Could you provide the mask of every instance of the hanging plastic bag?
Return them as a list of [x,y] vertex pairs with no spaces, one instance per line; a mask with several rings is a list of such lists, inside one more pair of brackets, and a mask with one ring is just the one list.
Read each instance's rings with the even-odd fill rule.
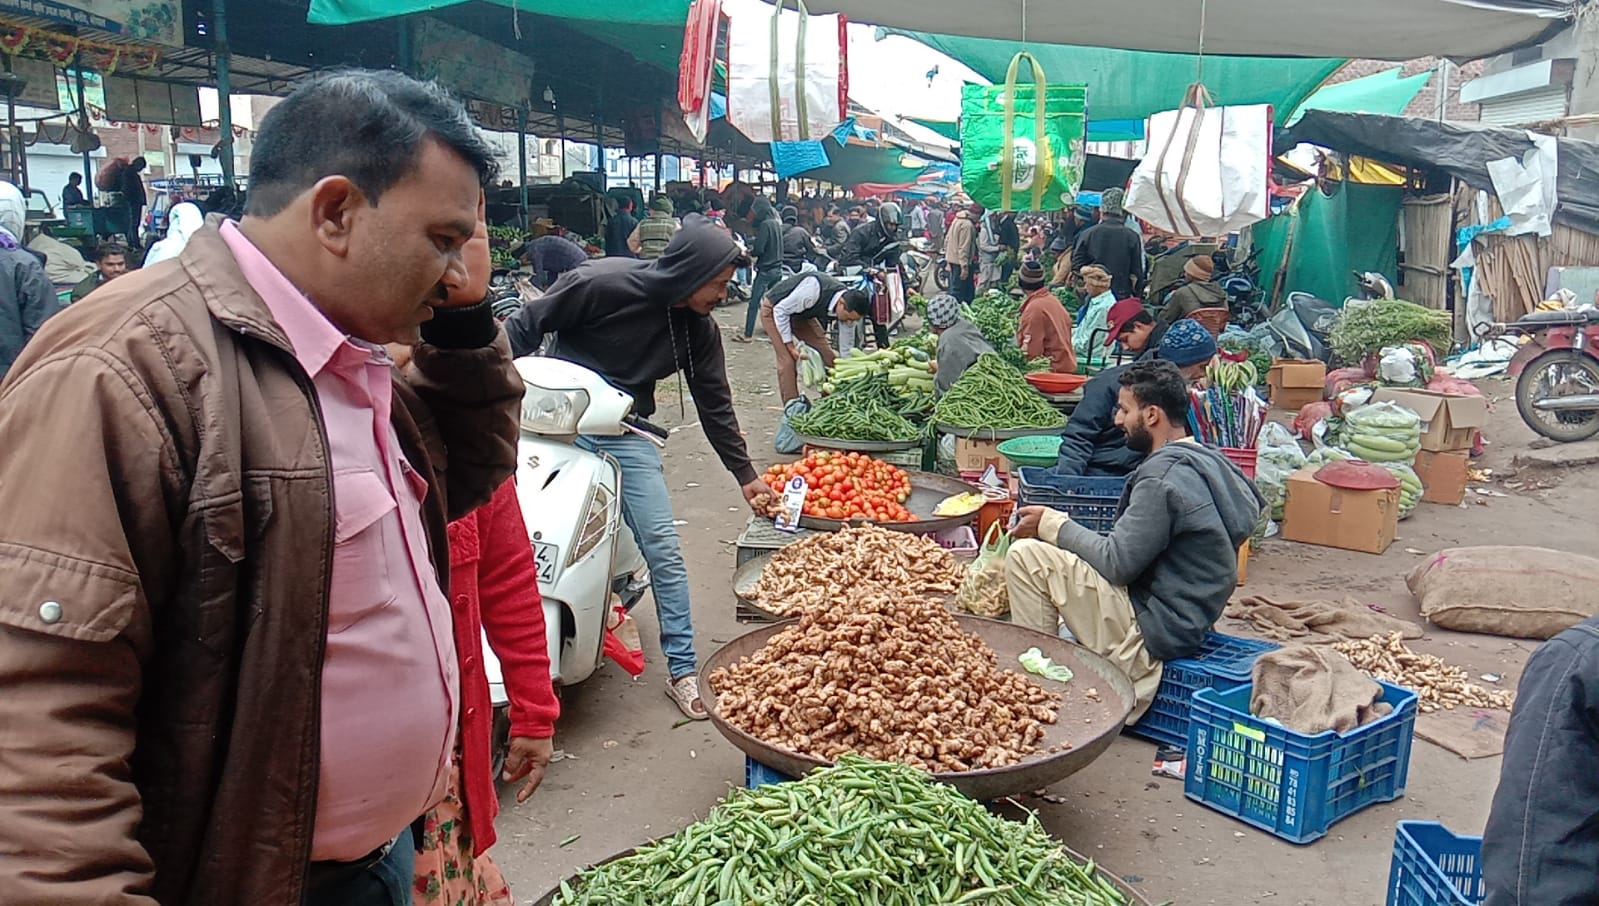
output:
[[968,569],[955,598],[955,604],[960,610],[981,616],[998,617],[1010,612],[1005,576],[1005,562],[1011,540],[1009,534],[1003,530],[1001,522],[995,521],[985,534],[977,557]]
[[810,16],[803,0],[796,0],[798,17],[782,17],[786,0],[779,0],[772,14],[740,12],[733,17],[729,30],[727,117],[731,124],[755,143],[821,140],[846,118],[848,107],[846,19],[837,15]]
[[1180,109],[1157,113],[1150,117],[1147,138],[1148,149],[1132,176],[1125,209],[1152,227],[1183,237],[1223,236],[1269,216],[1269,178],[1272,153],[1272,108],[1268,105],[1215,107],[1203,84],[1190,85]]
[[[964,85],[959,133],[962,143],[962,189],[975,201],[995,211],[1055,211],[1074,206],[1086,160],[1084,145],[1086,134],[1086,85],[1048,85],[1041,64],[1024,51],[1013,58],[1003,86]],[[1016,84],[1022,62],[1030,63],[1033,85]]]
[[804,396],[785,402],[783,416],[774,437],[774,448],[777,453],[786,455],[800,452],[804,448],[804,443],[790,425],[790,419],[810,411],[809,401]]
[[1259,435],[1255,483],[1268,505],[1272,519],[1279,520],[1283,518],[1283,509],[1286,499],[1286,482],[1289,476],[1306,464],[1306,457],[1297,440],[1289,430],[1279,423],[1269,421]]

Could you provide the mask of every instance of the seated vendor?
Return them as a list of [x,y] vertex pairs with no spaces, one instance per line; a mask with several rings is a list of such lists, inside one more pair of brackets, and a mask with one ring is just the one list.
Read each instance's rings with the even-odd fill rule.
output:
[[1137,701],[1128,723],[1140,718],[1155,696],[1164,661],[1197,654],[1206,633],[1220,616],[1237,583],[1237,549],[1252,533],[1264,502],[1251,481],[1218,450],[1200,445],[1188,434],[1188,383],[1174,363],[1157,361],[1130,364],[1120,371],[1116,422],[1125,433],[1128,447],[1145,458],[1128,479],[1111,533],[1106,537],[1073,522],[1065,513],[1042,507],[1020,508],[1005,569],[1013,622],[1054,635],[1063,623],[1079,643],[1105,657],[1132,679]]
[[[1142,453],[1130,448],[1118,419],[1119,376],[1127,366],[1123,365],[1104,370],[1084,384],[1081,401],[1071,415],[1063,432],[1056,469],[1057,474],[1069,476],[1120,476],[1132,472],[1144,458]],[[1218,350],[1214,339],[1197,321],[1186,320],[1163,332],[1161,344],[1152,351],[1158,358],[1175,364],[1190,384],[1199,381]]]
[[1125,298],[1116,302],[1110,309],[1107,316],[1108,333],[1105,345],[1119,344],[1123,352],[1132,354],[1135,361],[1146,361],[1154,358],[1169,324],[1163,321],[1157,321],[1145,308],[1140,300],[1133,298]]
[[935,393],[942,396],[981,355],[995,352],[975,324],[960,315],[960,302],[948,294],[939,294],[928,300],[926,321],[930,331],[938,338],[935,356],[937,367],[935,378]]

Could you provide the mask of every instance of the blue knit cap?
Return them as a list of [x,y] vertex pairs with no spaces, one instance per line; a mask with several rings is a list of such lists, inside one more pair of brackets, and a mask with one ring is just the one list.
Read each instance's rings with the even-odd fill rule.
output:
[[1185,367],[1209,361],[1217,354],[1217,346],[1214,337],[1203,325],[1192,319],[1182,319],[1172,324],[1161,339],[1157,356],[1180,367]]

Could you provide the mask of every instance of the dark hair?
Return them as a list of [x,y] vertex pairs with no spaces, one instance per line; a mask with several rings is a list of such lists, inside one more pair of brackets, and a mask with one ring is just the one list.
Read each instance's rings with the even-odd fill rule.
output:
[[1177,366],[1168,361],[1160,360],[1134,362],[1127,365],[1118,377],[1119,386],[1130,390],[1140,406],[1155,406],[1161,409],[1173,424],[1186,428],[1189,409],[1188,383]]
[[1154,318],[1146,309],[1138,313],[1126,321],[1122,328],[1125,331],[1136,325],[1147,324],[1154,324]]
[[424,139],[434,139],[463,157],[476,171],[483,186],[491,185],[497,170],[493,153],[461,103],[436,83],[418,81],[398,72],[349,69],[311,77],[264,117],[253,142],[247,215],[272,217],[319,180],[332,175],[346,176],[375,206],[383,192],[408,175],[416,164]]
[[94,261],[98,263],[111,256],[119,255],[126,256],[128,251],[125,246],[115,242],[106,242],[99,245],[94,252]]
[[871,306],[870,297],[863,291],[856,289],[845,290],[842,296],[842,300],[846,309],[864,317],[870,314]]
[[128,165],[136,171],[147,166],[147,161],[145,157],[141,156],[133,158]]
[[73,183],[81,182],[83,178],[82,173],[77,171],[73,171],[69,173],[68,182]]

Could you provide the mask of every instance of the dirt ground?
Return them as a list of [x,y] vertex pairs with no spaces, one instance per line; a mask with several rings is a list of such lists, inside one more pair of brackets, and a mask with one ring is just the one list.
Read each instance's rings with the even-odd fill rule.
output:
[[[1308,846],[1292,845],[1185,798],[1180,780],[1151,777],[1153,743],[1124,734],[1089,768],[1051,788],[1052,800],[1030,801],[1052,834],[1136,885],[1152,901],[1186,905],[1263,903],[1290,906],[1362,906],[1383,903],[1396,820],[1439,820],[1458,833],[1481,833],[1500,768],[1498,757],[1467,761],[1417,738],[1405,797],[1372,807],[1334,825],[1327,836]],[[679,725],[679,714],[666,697],[653,611],[647,600],[637,610],[651,664],[638,681],[608,662],[589,682],[565,691],[555,745],[567,757],[553,764],[539,793],[524,805],[504,795],[495,854],[522,903],[529,902],[578,868],[695,821],[744,778],[744,757],[706,722]],[[1458,545],[1523,543],[1599,556],[1591,525],[1599,504],[1599,468],[1513,472],[1512,458],[1535,440],[1516,415],[1509,381],[1490,379],[1481,384],[1492,402],[1488,452],[1475,465],[1494,470],[1488,496],[1471,494],[1459,509],[1423,503],[1385,555],[1377,556],[1268,540],[1251,560],[1245,592],[1295,600],[1353,596],[1420,623],[1420,616],[1402,578],[1425,552]],[[702,658],[745,630],[735,620],[730,580],[736,540],[748,516],[737,488],[705,442],[691,403],[680,415],[675,381],[661,385],[657,422],[676,427],[664,460],[693,584],[696,633]],[[773,461],[771,442],[779,414],[771,347],[760,340],[750,345],[726,344],[740,419],[757,464]],[[1430,630],[1412,645],[1478,673],[1495,673],[1511,688],[1535,643]],[[742,322],[742,313],[727,308],[717,314],[726,329]],[[1247,636],[1241,625],[1224,620],[1221,631]]]

